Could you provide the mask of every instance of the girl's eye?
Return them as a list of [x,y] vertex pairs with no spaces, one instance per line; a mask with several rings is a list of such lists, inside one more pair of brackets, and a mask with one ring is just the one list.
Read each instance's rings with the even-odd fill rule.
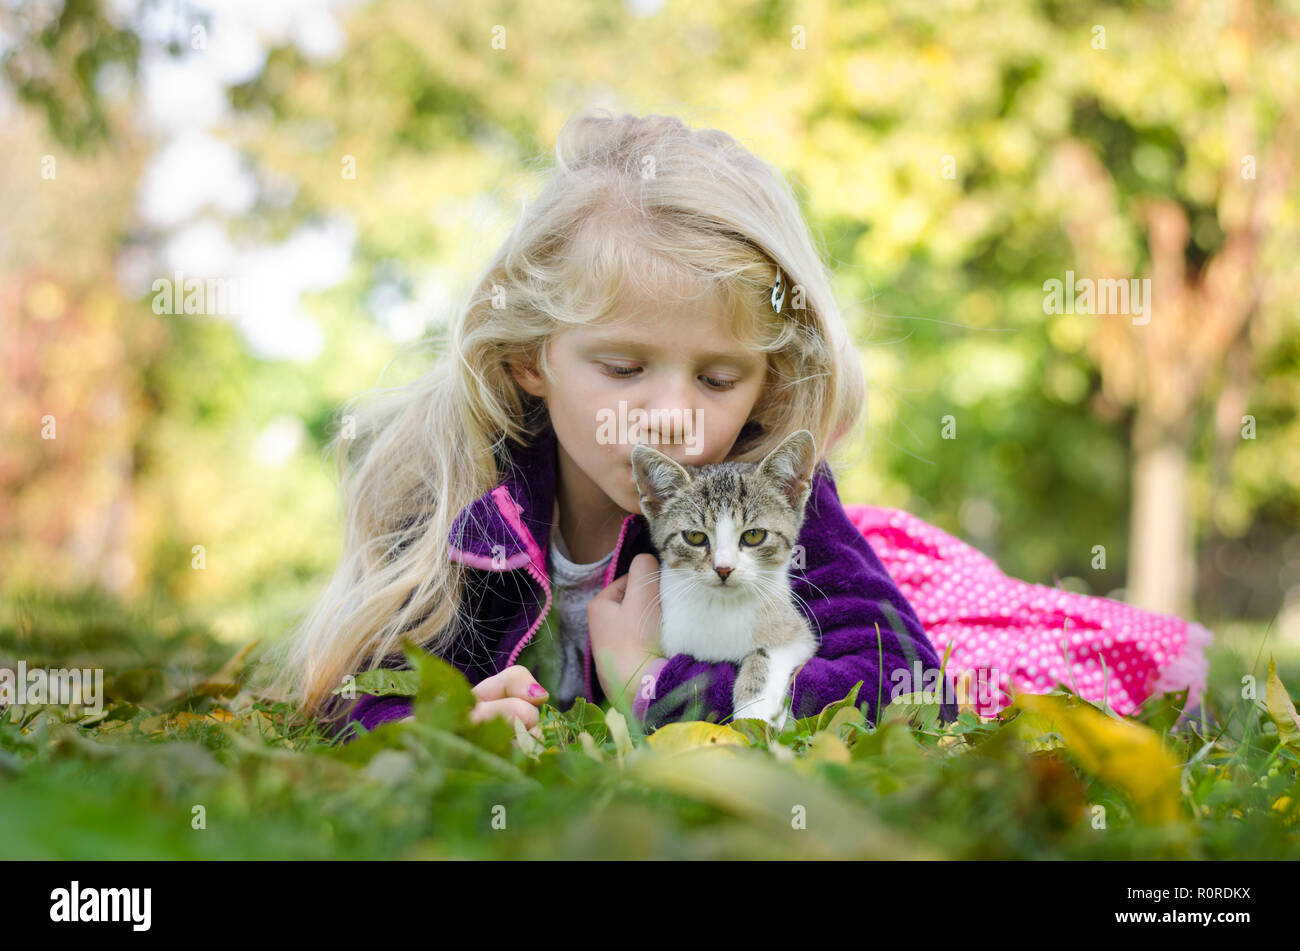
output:
[[766,530],[760,529],[750,529],[743,533],[741,537],[743,542],[751,546],[760,544],[767,534]]
[[[606,364],[600,364],[613,378],[624,379],[629,378],[637,373],[640,368]],[[722,380],[706,376],[702,378],[714,389],[724,393],[736,387],[736,381]]]
[[638,368],[632,367],[626,367],[614,365],[601,364],[606,370],[619,371],[628,371],[626,372],[615,372],[610,374],[618,378],[625,378],[635,373]]
[[691,545],[698,546],[705,544],[707,540],[707,536],[704,532],[698,531],[683,531],[682,535],[685,541]]

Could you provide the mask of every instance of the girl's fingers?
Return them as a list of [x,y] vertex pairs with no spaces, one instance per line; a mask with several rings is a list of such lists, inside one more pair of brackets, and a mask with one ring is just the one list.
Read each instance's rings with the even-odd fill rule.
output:
[[500,700],[508,697],[517,698],[535,704],[545,701],[548,695],[525,666],[516,664],[481,681],[472,687],[472,693],[477,700],[482,701]]
[[629,577],[627,573],[612,581],[608,586],[597,593],[596,598],[618,602],[623,600],[628,585]]
[[623,578],[628,581],[630,596],[640,605],[654,601],[658,591],[658,562],[653,555],[643,553],[636,556],[630,564],[628,573]]
[[538,727],[540,714],[534,705],[518,698],[508,697],[502,699],[479,702],[470,713],[470,723],[479,723],[494,717],[501,717],[511,723],[515,718],[521,720],[526,728]]
[[641,553],[634,557],[629,566],[629,570],[628,574],[638,576],[650,574],[658,569],[659,563],[656,557],[649,553]]

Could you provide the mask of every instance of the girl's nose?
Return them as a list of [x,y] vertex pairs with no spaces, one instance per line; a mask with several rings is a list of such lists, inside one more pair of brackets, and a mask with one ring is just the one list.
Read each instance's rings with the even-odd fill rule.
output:
[[692,425],[694,421],[695,408],[692,404],[693,397],[688,387],[678,384],[660,392],[658,399],[652,400],[647,408],[649,418],[648,429],[657,436],[660,444],[682,444],[685,440],[685,428]]

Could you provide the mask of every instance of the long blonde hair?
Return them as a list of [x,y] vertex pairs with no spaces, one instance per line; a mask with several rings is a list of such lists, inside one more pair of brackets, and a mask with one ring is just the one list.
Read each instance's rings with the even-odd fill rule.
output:
[[[513,380],[509,362],[535,365],[549,377],[545,346],[552,335],[567,326],[596,324],[615,310],[627,287],[662,296],[670,286],[722,293],[736,338],[768,354],[768,376],[749,420],[762,426],[758,436],[732,448],[731,461],[757,461],[794,429],[810,429],[822,460],[860,415],[866,398],[862,370],[795,195],[781,174],[721,130],[688,128],[676,117],[589,113],[572,116],[557,134],[555,167],[474,287],[451,327],[448,347],[421,378],[367,405],[352,401],[355,431],[331,443],[339,470],[344,516],[343,549],[335,574],[301,625],[271,654],[280,670],[267,692],[290,700],[299,713],[331,724],[347,712],[331,695],[347,675],[399,654],[404,637],[445,658],[462,631],[461,600],[466,568],[447,557],[451,523],[463,508],[501,482],[497,460],[507,441],[528,444],[545,410]],[[769,297],[778,266],[787,289],[781,315],[775,313]]]

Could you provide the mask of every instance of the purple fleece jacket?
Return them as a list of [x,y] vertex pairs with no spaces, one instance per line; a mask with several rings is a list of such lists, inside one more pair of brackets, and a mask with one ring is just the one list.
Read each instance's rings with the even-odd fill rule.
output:
[[[876,554],[844,512],[828,465],[823,461],[816,469],[798,544],[803,546],[804,566],[790,568],[791,587],[821,646],[795,677],[792,711],[795,717],[815,715],[828,704],[843,698],[859,680],[858,704],[872,723],[876,720],[878,691],[884,706],[895,690],[905,693],[926,688],[924,680],[940,663],[915,612],[885,570]],[[465,508],[453,522],[449,542],[450,557],[474,568],[469,579],[472,636],[464,637],[446,658],[474,684],[514,664],[552,606],[546,559],[556,486],[556,437],[548,423],[529,447],[512,442],[506,479]],[[730,716],[737,664],[705,662],[679,653],[646,668],[658,678],[633,708],[648,730],[685,717],[694,701],[696,718],[718,721]],[[627,515],[601,587],[624,575],[637,553],[655,554],[644,514]],[[354,738],[353,721],[373,731],[379,724],[411,714],[411,698],[361,696],[340,728]],[[606,699],[593,669],[589,639],[585,653],[586,699],[598,704]],[[940,706],[941,721],[956,720],[956,705],[949,699]]]

